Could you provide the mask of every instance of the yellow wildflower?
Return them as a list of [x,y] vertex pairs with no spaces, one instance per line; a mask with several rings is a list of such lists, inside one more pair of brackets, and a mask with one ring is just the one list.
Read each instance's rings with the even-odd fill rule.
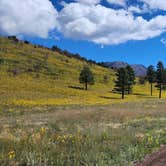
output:
[[46,132],[46,128],[42,127],[41,127],[40,131],[43,136]]
[[10,151],[8,154],[9,159],[13,159],[15,156],[15,151]]

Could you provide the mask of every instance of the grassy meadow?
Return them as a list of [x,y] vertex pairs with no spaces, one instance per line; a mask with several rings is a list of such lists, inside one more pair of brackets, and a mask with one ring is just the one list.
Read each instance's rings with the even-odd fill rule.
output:
[[[124,166],[132,165],[136,161],[140,160],[147,154],[159,148],[162,144],[166,144],[166,113],[165,109],[166,101],[166,91],[162,95],[163,99],[158,100],[158,92],[154,87],[154,95],[150,97],[150,85],[147,83],[143,85],[137,84],[134,86],[132,95],[127,95],[123,101],[120,94],[113,93],[115,74],[112,70],[93,64],[89,64],[95,76],[95,85],[88,87],[88,91],[84,90],[82,85],[77,81],[82,67],[87,63],[74,58],[70,58],[48,49],[21,42],[16,42],[1,37],[0,40],[0,165],[5,166],[57,166],[66,165],[77,166],[81,165],[89,166],[94,165],[103,166],[107,165]],[[107,76],[107,81],[104,77]]]

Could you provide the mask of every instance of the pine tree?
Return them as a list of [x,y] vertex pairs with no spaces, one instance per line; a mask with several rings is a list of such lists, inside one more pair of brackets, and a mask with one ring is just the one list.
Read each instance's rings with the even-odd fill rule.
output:
[[166,90],[166,69],[164,69],[163,74],[163,90]]
[[156,77],[156,73],[154,68],[151,64],[147,69],[147,79],[151,86],[151,97],[153,94],[153,83],[155,83]]
[[161,98],[162,92],[163,80],[164,82],[163,78],[164,70],[164,66],[162,62],[158,62],[157,67],[157,73],[156,71],[157,76],[156,74],[157,83],[156,87],[159,89],[159,98]]
[[117,80],[115,82],[115,89],[116,91],[121,93],[122,95],[122,99],[124,99],[125,93],[128,89],[128,73],[126,69],[127,68],[121,68],[119,69],[118,70],[116,74],[117,78]]
[[84,67],[81,72],[80,75],[79,79],[80,83],[85,84],[85,90],[89,89],[88,88],[88,84],[93,85],[94,83],[94,78],[93,74],[88,66],[84,66]]
[[126,68],[128,75],[128,82],[127,86],[128,90],[127,88],[128,94],[131,94],[133,86],[135,83],[135,73],[133,69],[130,65],[127,65]]

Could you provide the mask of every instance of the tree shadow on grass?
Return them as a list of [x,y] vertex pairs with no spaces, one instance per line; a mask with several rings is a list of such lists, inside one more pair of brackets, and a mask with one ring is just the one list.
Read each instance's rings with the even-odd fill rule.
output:
[[99,96],[100,98],[107,99],[118,99],[120,98],[114,97],[103,96]]
[[84,88],[83,87],[75,86],[67,86],[70,88],[80,90],[84,90]]

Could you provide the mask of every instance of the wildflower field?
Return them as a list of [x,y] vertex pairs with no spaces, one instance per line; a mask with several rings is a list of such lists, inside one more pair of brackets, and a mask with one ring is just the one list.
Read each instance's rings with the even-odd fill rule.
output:
[[13,111],[9,112],[1,112],[0,121],[0,165],[10,166],[27,165],[37,166],[42,165],[54,166],[69,165],[105,165],[126,166],[131,165],[136,161],[141,160],[147,154],[159,148],[162,144],[166,144],[166,116],[165,107],[166,101],[162,100],[152,100],[143,102],[115,104],[108,106],[84,106],[80,107],[76,106],[70,107],[48,107],[41,110],[35,108],[31,110],[22,110],[22,112]]
[[147,154],[159,148],[162,144],[166,144],[166,113],[165,109],[166,101],[166,91],[163,92],[161,101],[158,98],[158,91],[154,88],[154,92],[152,98],[150,95],[150,85],[147,83],[141,85],[137,83],[134,87],[132,95],[126,95],[125,100],[121,100],[121,95],[113,92],[115,76],[114,71],[94,64],[89,64],[95,76],[95,85],[88,87],[88,91],[83,90],[83,86],[78,82],[79,73],[82,67],[87,63],[74,58],[70,58],[47,49],[28,44],[14,42],[5,38],[0,38],[0,165],[5,166],[59,166],[63,165],[80,166],[94,165],[105,166],[109,165],[114,166],[126,166],[131,165],[136,161],[140,160]]

